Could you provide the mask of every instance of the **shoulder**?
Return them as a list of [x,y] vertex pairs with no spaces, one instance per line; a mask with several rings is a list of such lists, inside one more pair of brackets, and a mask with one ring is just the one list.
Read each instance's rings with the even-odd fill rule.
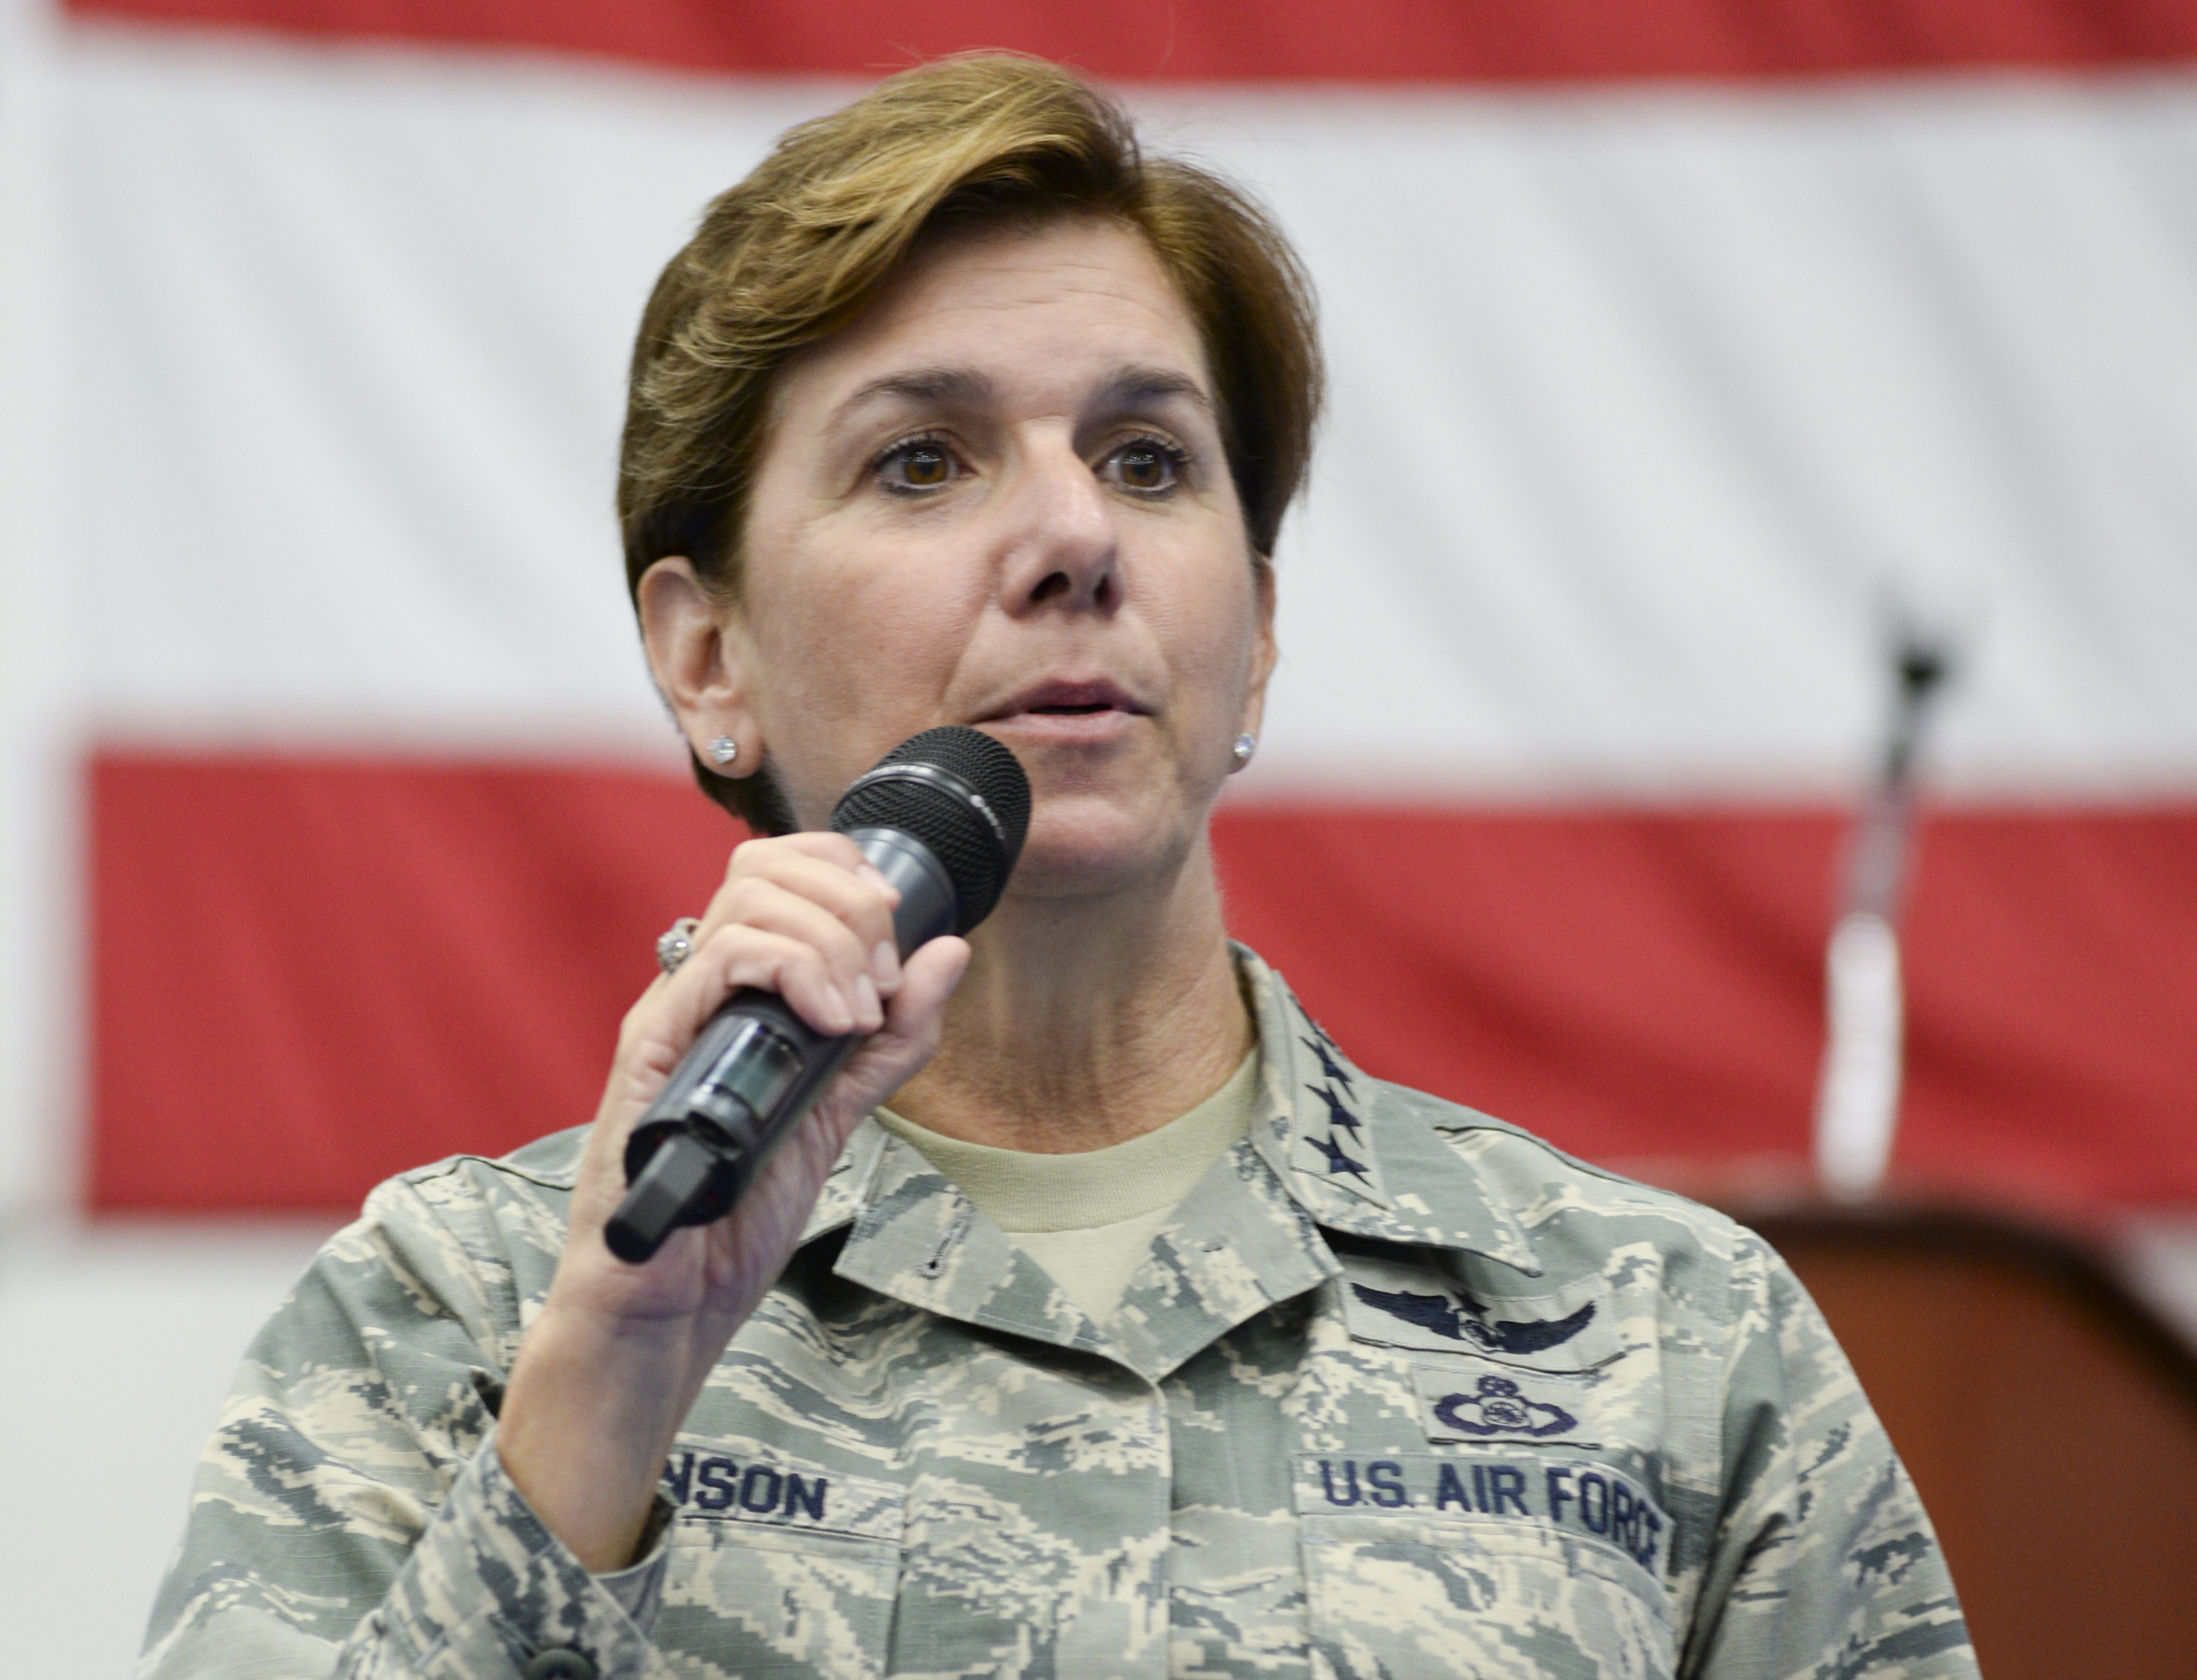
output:
[[552,1258],[561,1249],[567,1211],[588,1127],[582,1127],[544,1136],[501,1158],[461,1153],[396,1175],[376,1186],[367,1196],[359,1221],[339,1235],[335,1243],[361,1240],[403,1249],[468,1250],[485,1248],[503,1254],[513,1243],[546,1245]]
[[570,1197],[587,1131],[583,1127],[548,1135],[501,1158],[460,1154],[395,1175],[368,1193],[359,1217],[328,1240],[293,1297],[293,1306],[317,1319],[333,1309],[343,1318],[368,1323],[456,1321],[484,1347],[511,1351],[528,1301],[544,1295],[564,1245]]
[[501,1193],[526,1193],[522,1186],[553,1192],[569,1192],[576,1182],[581,1157],[591,1127],[581,1126],[548,1134],[501,1156],[492,1157],[473,1153],[459,1153],[397,1175],[381,1187],[406,1186],[426,1194],[484,1195],[491,1198]]
[[501,1223],[530,1225],[547,1215],[561,1225],[589,1128],[580,1127],[547,1135],[501,1157],[461,1153],[402,1173],[376,1186],[366,1199],[362,1222],[403,1230],[438,1224],[461,1232]]
[[1760,1401],[1778,1413],[1794,1392],[1806,1392],[1818,1408],[1860,1396],[1827,1324],[1784,1260],[1760,1236],[1722,1211],[1577,1158],[1522,1128],[1463,1105],[1391,1083],[1376,1082],[1372,1118],[1377,1132],[1432,1140],[1443,1156],[1464,1166],[1467,1196],[1484,1197],[1514,1231],[1528,1278],[1511,1286],[1520,1297],[1542,1299],[1568,1310],[1595,1301],[1625,1347],[1660,1348],[1664,1376],[1700,1393],[1705,1415]]
[[[1677,1282],[1698,1285],[1703,1267],[1725,1270],[1753,1238],[1722,1213],[1576,1158],[1522,1128],[1457,1102],[1375,1077],[1353,1062],[1298,1000],[1281,976],[1246,947],[1234,947],[1239,973],[1257,1020],[1275,1143],[1269,1159],[1298,1201],[1325,1228],[1411,1244],[1466,1250],[1533,1278],[1567,1277],[1621,1268],[1620,1250],[1665,1256]],[[1361,1141],[1371,1151],[1370,1163],[1354,1154]]]
[[1665,1272],[1731,1275],[1735,1268],[1775,1262],[1759,1237],[1718,1209],[1576,1157],[1520,1127],[1458,1103],[1388,1081],[1375,1080],[1371,1118],[1386,1157],[1406,1134],[1433,1138],[1445,1156],[1464,1165],[1475,1191],[1508,1218],[1534,1255],[1539,1271],[1559,1274],[1605,1266],[1619,1250],[1657,1256]]

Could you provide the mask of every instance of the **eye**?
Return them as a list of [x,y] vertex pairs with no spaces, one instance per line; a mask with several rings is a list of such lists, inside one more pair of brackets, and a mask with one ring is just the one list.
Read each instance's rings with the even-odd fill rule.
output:
[[1101,466],[1101,476],[1132,491],[1148,495],[1162,494],[1174,489],[1180,481],[1186,465],[1186,455],[1180,449],[1150,437],[1130,440],[1113,451]]
[[920,437],[895,444],[878,458],[874,469],[886,490],[902,495],[934,490],[948,485],[957,475],[957,463],[951,450],[943,442],[934,438]]

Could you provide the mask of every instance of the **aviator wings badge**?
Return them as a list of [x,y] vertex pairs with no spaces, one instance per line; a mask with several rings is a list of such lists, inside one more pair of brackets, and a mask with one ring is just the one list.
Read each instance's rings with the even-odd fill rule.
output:
[[1510,1365],[1554,1371],[1580,1371],[1597,1367],[1623,1353],[1611,1289],[1605,1278],[1592,1276],[1548,1293],[1530,1296],[1483,1293],[1431,1269],[1368,1254],[1346,1254],[1342,1257],[1348,1278],[1343,1303],[1350,1333],[1358,1339],[1402,1348],[1484,1358]]
[[1437,1335],[1493,1353],[1537,1353],[1561,1345],[1578,1335],[1593,1319],[1598,1308],[1591,1301],[1561,1319],[1487,1322],[1464,1312],[1450,1298],[1406,1291],[1388,1292],[1353,1283],[1354,1294],[1366,1304]]

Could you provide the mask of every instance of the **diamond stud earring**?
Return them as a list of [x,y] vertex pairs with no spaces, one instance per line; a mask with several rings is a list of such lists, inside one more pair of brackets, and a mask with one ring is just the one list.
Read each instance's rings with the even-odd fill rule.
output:
[[1256,749],[1256,737],[1249,733],[1239,734],[1233,744],[1232,750],[1235,761],[1234,768],[1239,770],[1249,763]]
[[719,735],[711,741],[708,749],[710,758],[719,766],[729,765],[737,758],[739,752],[738,744],[728,735]]

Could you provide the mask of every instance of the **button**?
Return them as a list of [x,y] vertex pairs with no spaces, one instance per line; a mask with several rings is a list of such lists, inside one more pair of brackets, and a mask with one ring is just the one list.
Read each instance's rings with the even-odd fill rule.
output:
[[546,1649],[536,1654],[527,1664],[524,1671],[525,1680],[596,1680],[597,1671],[594,1664],[582,1653],[567,1648]]

